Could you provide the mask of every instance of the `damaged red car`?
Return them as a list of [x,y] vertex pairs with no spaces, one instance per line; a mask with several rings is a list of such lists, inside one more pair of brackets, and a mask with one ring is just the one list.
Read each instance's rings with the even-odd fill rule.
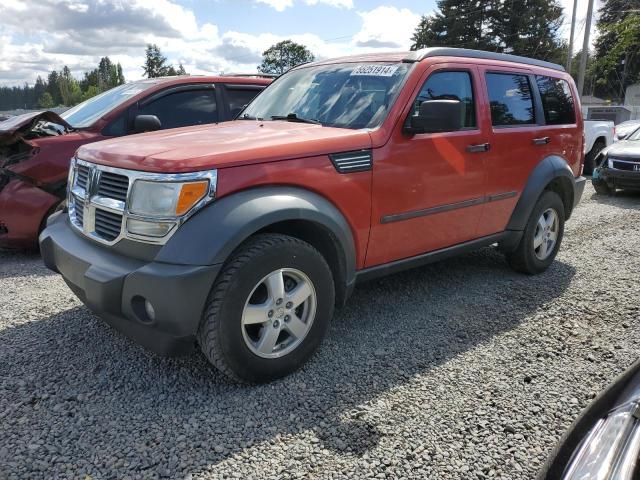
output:
[[50,111],[30,113],[10,118],[0,123],[0,248],[35,248],[46,218],[64,201],[70,160],[74,153],[81,145],[119,136],[155,130],[221,122],[233,119],[272,79],[258,76],[237,76],[211,77],[168,77],[148,79],[129,83],[113,88],[74,107],[59,115]]

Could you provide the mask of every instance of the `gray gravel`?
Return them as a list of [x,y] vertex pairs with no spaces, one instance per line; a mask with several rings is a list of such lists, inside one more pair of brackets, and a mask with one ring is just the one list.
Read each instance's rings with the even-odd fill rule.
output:
[[254,478],[487,478],[530,479],[541,466],[554,443],[595,394],[636,359],[639,345],[640,195],[623,195],[610,199],[594,196],[590,186],[569,225],[558,261],[543,276],[527,277],[512,273],[493,248],[358,287],[348,306],[338,314],[322,349],[304,369],[285,379],[265,386],[251,387],[232,385],[207,366],[200,354],[173,360],[155,357],[107,327],[76,300],[60,278],[45,271],[37,255],[0,253],[0,478]]

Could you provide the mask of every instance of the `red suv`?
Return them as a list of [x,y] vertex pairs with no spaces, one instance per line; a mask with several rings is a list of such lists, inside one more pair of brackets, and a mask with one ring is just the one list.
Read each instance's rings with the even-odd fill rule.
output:
[[55,210],[65,196],[70,159],[79,146],[112,137],[145,131],[219,122],[233,119],[271,80],[254,76],[202,77],[183,76],[141,80],[116,87],[69,110],[59,116],[52,112],[34,112],[14,117],[0,123],[0,247],[34,247],[46,217]]
[[583,193],[583,126],[574,82],[561,66],[524,58],[462,49],[434,48],[413,52],[348,57],[303,65],[281,76],[248,106],[236,121],[214,126],[192,127],[97,143],[79,148],[70,173],[68,211],[53,216],[39,239],[46,266],[62,274],[69,286],[89,308],[127,335],[157,352],[172,354],[187,351],[197,342],[209,361],[230,377],[245,381],[265,381],[285,375],[304,363],[320,344],[336,306],[343,305],[356,283],[497,243],[514,269],[531,274],[543,272],[553,262],[562,240],[564,224]]

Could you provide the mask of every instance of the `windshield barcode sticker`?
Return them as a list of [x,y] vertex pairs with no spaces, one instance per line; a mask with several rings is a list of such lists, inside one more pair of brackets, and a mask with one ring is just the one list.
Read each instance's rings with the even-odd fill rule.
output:
[[398,67],[397,65],[360,65],[351,72],[351,76],[369,76],[390,77],[397,71]]

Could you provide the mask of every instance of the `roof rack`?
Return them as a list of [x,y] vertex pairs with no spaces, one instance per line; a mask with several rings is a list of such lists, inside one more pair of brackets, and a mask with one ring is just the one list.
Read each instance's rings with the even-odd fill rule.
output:
[[561,71],[566,71],[563,66],[553,63],[544,61],[515,55],[468,49],[442,47],[432,47],[410,52],[402,61],[408,63],[419,62],[426,58],[442,56],[475,58],[482,59],[504,61],[538,66]]
[[276,78],[280,75],[278,74],[260,73],[223,73],[219,76],[228,77],[238,77],[259,78]]

